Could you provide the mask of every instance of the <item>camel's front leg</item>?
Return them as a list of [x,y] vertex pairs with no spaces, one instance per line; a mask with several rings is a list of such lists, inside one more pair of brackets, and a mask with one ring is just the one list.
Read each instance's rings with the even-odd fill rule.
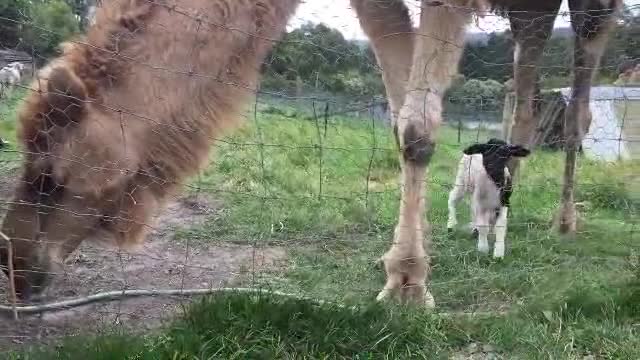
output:
[[429,144],[424,144],[426,152],[420,163],[414,160],[404,161],[402,174],[403,186],[399,221],[396,227],[392,246],[382,258],[384,262],[387,279],[385,287],[378,295],[378,301],[390,296],[396,296],[403,300],[423,302],[430,307],[435,306],[432,296],[426,291],[425,284],[429,271],[429,261],[423,243],[425,221],[424,216],[425,203],[424,198],[426,188],[425,183],[426,166],[433,149]]
[[396,134],[401,149],[402,179],[402,194],[399,218],[391,248],[383,256],[387,278],[386,286],[378,295],[379,300],[394,296],[405,302],[423,303],[430,307],[435,306],[433,298],[426,288],[426,282],[430,275],[429,258],[430,236],[425,237],[425,231],[428,226],[425,215],[426,170],[435,149],[435,132],[441,122],[442,97],[456,71],[464,43],[465,27],[472,14],[467,6],[469,1],[451,1],[435,6],[423,0],[420,27],[415,37],[415,49],[404,103],[399,113],[396,124]]
[[558,230],[563,234],[575,235],[577,224],[577,216],[574,199],[574,195],[576,183],[576,174],[577,156],[579,147],[590,128],[592,114],[589,108],[591,86],[609,37],[615,22],[614,14],[618,12],[622,6],[622,0],[614,0],[608,3],[593,0],[588,1],[569,0],[572,24],[575,34],[572,94],[568,107],[565,113],[565,151],[566,155],[560,209],[558,220]]

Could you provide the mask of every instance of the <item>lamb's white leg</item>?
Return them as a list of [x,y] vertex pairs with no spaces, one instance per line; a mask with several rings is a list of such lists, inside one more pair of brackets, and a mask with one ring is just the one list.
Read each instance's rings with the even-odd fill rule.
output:
[[489,232],[489,226],[487,225],[480,225],[482,226],[478,226],[478,241],[477,245],[478,251],[485,254],[489,252],[488,236]]
[[[462,198],[464,194],[464,188],[462,184],[455,183],[453,188],[449,194],[448,203],[448,219],[447,226],[448,232],[452,232],[454,228],[455,228],[457,224],[456,207],[457,204]],[[459,181],[459,177],[455,180]]]
[[501,258],[504,256],[505,248],[505,237],[507,229],[508,207],[502,207],[499,214],[495,227],[496,240],[495,242],[493,256],[497,258]]
[[489,253],[488,235],[490,229],[489,218],[485,212],[478,212],[476,215],[475,229],[476,228],[478,232],[478,239],[477,248],[479,252],[485,253]]
[[471,206],[470,210],[471,220],[469,224],[469,232],[470,230],[473,238],[474,239],[476,239],[478,235],[477,220],[479,216],[479,210],[477,206],[476,205],[476,201],[475,197],[476,195],[474,192],[471,202]]

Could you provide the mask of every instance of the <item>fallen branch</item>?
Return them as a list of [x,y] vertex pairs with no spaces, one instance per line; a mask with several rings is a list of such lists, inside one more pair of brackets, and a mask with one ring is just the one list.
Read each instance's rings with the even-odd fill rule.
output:
[[[265,290],[248,288],[203,288],[199,289],[182,289],[154,290],[134,289],[103,292],[83,297],[45,304],[22,306],[15,307],[16,312],[30,314],[52,311],[64,310],[97,302],[107,302],[122,299],[146,296],[185,296],[208,295],[221,292],[230,292],[267,293],[275,295],[291,297],[297,297],[297,295]],[[0,312],[5,312],[14,311],[13,307],[9,306],[0,305]]]
[[[344,305],[328,301],[315,299],[294,294],[263,289],[249,288],[203,288],[199,289],[142,290],[138,289],[103,292],[79,298],[45,304],[25,306],[8,306],[0,305],[0,313],[5,312],[14,312],[28,314],[33,314],[53,311],[66,310],[97,302],[104,302],[136,297],[149,296],[185,296],[208,295],[225,292],[261,293],[265,294],[291,298],[305,301],[309,301],[318,305],[330,304],[341,307],[345,307]],[[498,316],[505,315],[507,312],[443,312],[437,314],[443,316]],[[355,309],[355,305],[350,308]]]
[[[0,236],[7,244],[7,269],[9,280],[9,294],[11,303],[11,307],[10,311],[12,312],[14,320],[18,320],[17,301],[16,293],[15,288],[15,282],[13,262],[13,244],[10,238],[1,231],[0,232]],[[1,145],[1,138],[0,143]]]

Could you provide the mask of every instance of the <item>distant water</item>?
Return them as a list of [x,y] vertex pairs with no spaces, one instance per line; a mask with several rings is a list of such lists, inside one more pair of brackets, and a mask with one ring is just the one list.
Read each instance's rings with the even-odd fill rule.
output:
[[[476,130],[480,128],[493,131],[501,131],[502,127],[502,123],[495,122],[471,121],[467,120],[461,122],[462,128],[466,130]],[[459,123],[455,120],[451,119],[447,119],[446,123],[453,127],[457,127]]]
[[490,130],[501,130],[502,126],[502,124],[501,123],[491,122],[486,122],[472,121],[470,122],[465,122],[463,123],[463,127],[470,129],[484,128]]

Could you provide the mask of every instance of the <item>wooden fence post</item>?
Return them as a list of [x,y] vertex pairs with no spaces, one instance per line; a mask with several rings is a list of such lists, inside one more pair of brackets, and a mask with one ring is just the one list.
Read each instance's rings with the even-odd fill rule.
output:
[[505,142],[510,142],[511,134],[513,123],[515,107],[515,92],[506,92],[505,97],[503,110],[502,129],[502,137]]
[[11,239],[2,232],[0,230],[0,238],[7,243],[7,263],[9,278],[9,293],[12,309],[13,307],[13,314],[14,320],[18,320],[18,313],[16,307],[17,299],[15,289],[15,282],[13,262],[13,248]]

